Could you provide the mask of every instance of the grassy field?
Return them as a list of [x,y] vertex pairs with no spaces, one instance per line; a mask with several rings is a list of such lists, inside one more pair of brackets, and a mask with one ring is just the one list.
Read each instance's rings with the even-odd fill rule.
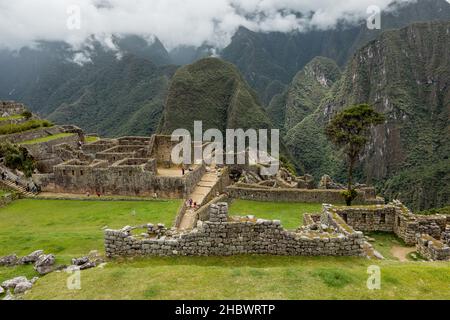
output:
[[320,213],[322,210],[322,205],[320,204],[301,203],[265,202],[250,201],[244,200],[235,200],[230,207],[230,215],[239,215],[237,216],[253,215],[258,218],[273,220],[281,220],[283,226],[287,229],[295,229],[301,225],[303,220],[303,213]]
[[[450,262],[400,262],[389,253],[392,246],[403,246],[401,242],[389,234],[370,234],[376,241],[373,245],[386,257],[384,261],[345,257],[287,257],[265,256],[145,258],[110,260],[105,267],[81,271],[81,290],[68,290],[66,285],[68,274],[55,272],[39,279],[31,291],[25,295],[24,299],[450,299]],[[113,228],[149,222],[161,222],[171,225],[181,201],[104,201],[20,200],[0,210],[0,256],[14,252],[20,255],[41,248],[56,255],[59,263],[67,263],[69,258],[85,254],[94,249],[103,251],[103,227],[108,226]],[[285,220],[284,225],[295,228],[300,221],[302,212],[319,212],[321,205],[267,203],[236,201],[231,207],[232,214],[253,214],[259,217]],[[36,275],[31,265],[12,268],[0,268],[0,282],[15,276],[24,275],[30,278]],[[381,268],[381,290],[367,290],[366,282],[368,278],[367,267],[375,264]]]
[[[178,208],[181,204],[181,200],[165,201],[88,201],[54,200],[28,200],[17,200],[10,205],[0,209],[0,256],[15,253],[19,255],[27,254],[34,250],[41,249],[54,254],[64,263],[74,256],[86,254],[91,250],[103,250],[103,228],[120,228],[127,225],[136,225],[150,222],[161,223],[171,226],[175,218]],[[0,280],[2,278],[0,269]]]
[[[233,257],[207,257],[153,258],[111,262],[102,269],[96,268],[81,272],[81,290],[68,290],[66,284],[68,273],[53,273],[39,280],[33,289],[24,298],[29,299],[450,299],[450,263],[444,263],[370,261],[362,258],[334,257],[285,257],[263,256],[237,256]],[[374,263],[381,268],[381,290],[369,290],[366,285],[368,277],[367,268]]]
[[88,136],[86,137],[85,138],[85,142],[88,143],[96,142],[96,141],[100,140],[100,138],[95,136]]
[[15,120],[21,119],[25,117],[21,115],[11,115],[13,116],[4,117],[0,117],[0,122],[4,121]]
[[60,134],[51,135],[44,137],[39,138],[26,141],[19,143],[22,145],[30,145],[40,143],[42,143],[58,139],[67,137],[75,135],[72,133],[58,133]]

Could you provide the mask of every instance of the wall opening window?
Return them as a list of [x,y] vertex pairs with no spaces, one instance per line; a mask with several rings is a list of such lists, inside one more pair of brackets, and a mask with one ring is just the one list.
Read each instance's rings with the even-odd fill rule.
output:
[[383,212],[380,217],[380,223],[385,223],[386,221],[386,216]]

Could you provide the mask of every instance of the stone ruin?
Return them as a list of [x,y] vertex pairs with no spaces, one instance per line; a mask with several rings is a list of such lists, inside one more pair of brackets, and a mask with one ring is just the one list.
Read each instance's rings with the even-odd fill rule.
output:
[[[60,148],[56,151],[61,153],[65,152],[67,157],[71,155],[71,159],[54,166],[50,174],[39,174],[32,176],[41,187],[43,191],[60,193],[91,194],[97,193],[108,195],[141,196],[172,198],[183,198],[190,194],[206,171],[205,164],[194,165],[186,169],[185,175],[181,175],[181,167],[173,165],[170,159],[170,151],[174,145],[170,136],[154,135],[150,137],[123,137],[115,139],[103,139],[90,143],[82,145],[80,150],[76,152]],[[162,169],[171,169],[166,174]]]
[[24,104],[13,102],[15,101],[0,101],[0,117],[7,117],[24,113],[27,110]]
[[173,229],[167,230],[163,225],[156,228],[152,225],[145,234],[135,235],[131,232],[137,228],[127,227],[120,230],[105,230],[105,249],[108,257],[133,256],[220,256],[247,254],[259,254],[305,256],[358,256],[382,258],[365,239],[362,231],[381,231],[394,233],[409,245],[417,245],[418,252],[424,257],[434,260],[445,260],[450,258],[449,235],[450,227],[447,227],[447,218],[441,215],[427,216],[415,216],[398,201],[385,205],[354,207],[346,207],[323,205],[323,211],[320,215],[304,214],[304,225],[293,231],[285,230],[278,220],[271,221],[256,218],[252,216],[240,217],[229,217],[227,202],[210,205],[209,215],[205,221],[198,220],[196,228],[188,231]]
[[220,203],[210,206],[209,217],[207,221],[198,221],[196,228],[187,232],[182,232],[175,230],[165,236],[152,238],[132,235],[132,228],[128,227],[120,230],[105,230],[105,249],[108,257],[129,256],[210,256],[217,255],[221,256],[247,254],[296,255],[360,256],[365,256],[363,234],[346,225],[339,217],[325,210],[323,213],[326,230],[320,231],[307,230],[301,231],[289,231],[284,229],[278,220],[273,221],[258,219],[251,217],[228,217],[228,203]]

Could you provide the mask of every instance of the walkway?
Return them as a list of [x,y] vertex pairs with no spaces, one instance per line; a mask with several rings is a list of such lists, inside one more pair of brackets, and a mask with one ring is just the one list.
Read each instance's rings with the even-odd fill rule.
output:
[[[211,171],[204,174],[202,178],[198,183],[189,198],[193,200],[193,203],[197,203],[198,208],[205,204],[206,200],[212,189],[220,179],[215,169],[211,169]],[[185,213],[180,224],[179,229],[185,230],[193,228],[196,220],[196,209],[192,208],[188,208]]]

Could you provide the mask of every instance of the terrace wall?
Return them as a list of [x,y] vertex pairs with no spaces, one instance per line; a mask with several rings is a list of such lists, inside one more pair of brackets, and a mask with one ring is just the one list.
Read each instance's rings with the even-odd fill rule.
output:
[[24,104],[13,102],[15,101],[0,101],[0,117],[5,113],[9,115],[8,116],[21,114],[27,110]]
[[54,135],[59,133],[63,133],[64,131],[61,127],[57,126],[52,126],[54,127],[40,128],[26,131],[7,135],[0,136],[0,140],[7,140],[13,143],[19,143],[25,141],[32,140],[44,137],[51,135]]
[[[233,186],[227,187],[227,191],[232,198],[257,201],[280,202],[293,202],[316,203],[325,203],[342,204],[345,203],[341,194],[342,190],[310,189],[281,189],[283,188],[274,189],[251,187]],[[354,201],[354,204],[383,204],[384,200],[380,198],[368,198],[366,195],[366,191],[362,190],[358,196]],[[372,194],[372,191],[367,191],[371,194]]]

